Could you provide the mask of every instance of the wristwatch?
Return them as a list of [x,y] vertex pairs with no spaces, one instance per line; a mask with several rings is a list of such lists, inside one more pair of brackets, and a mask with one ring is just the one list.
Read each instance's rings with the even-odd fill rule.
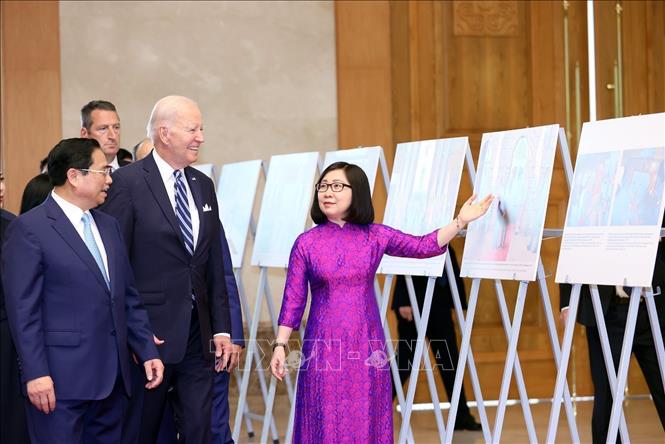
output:
[[274,352],[275,348],[280,346],[284,348],[285,352],[286,352],[288,347],[287,343],[279,342],[275,340],[271,343],[273,352]]

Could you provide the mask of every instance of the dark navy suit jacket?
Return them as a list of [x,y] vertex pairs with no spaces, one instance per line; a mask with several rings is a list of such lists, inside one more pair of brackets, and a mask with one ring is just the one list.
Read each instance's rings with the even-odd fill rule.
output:
[[91,211],[102,239],[107,254],[110,284],[109,289],[92,255],[68,218],[51,196],[43,204],[19,217],[8,226],[2,251],[2,261],[7,315],[20,362],[22,383],[47,375],[53,378],[57,400],[96,400],[106,398],[111,392],[120,373],[128,395],[131,394],[130,349],[143,361],[158,358],[147,314],[135,290],[132,272],[117,222],[111,217],[95,210]]
[[[191,295],[195,295],[203,347],[205,351],[211,350],[210,342],[214,333],[232,333],[222,254],[221,229],[216,196],[212,181],[204,174],[189,166],[183,170],[199,214],[200,225],[198,238],[193,256],[187,252],[179,225],[155,160],[152,153],[143,159],[118,170],[113,174],[113,182],[106,201],[99,209],[118,219],[127,247],[141,298],[147,309],[151,324],[157,337],[166,341],[158,348],[163,360],[167,364],[179,363],[184,358],[187,347],[192,309]],[[204,353],[206,359],[212,360],[215,353]]]
[[225,280],[228,295],[229,305],[232,327],[232,343],[245,347],[242,312],[239,296],[237,284],[233,270],[232,260],[229,246],[222,226],[221,233],[222,248]]

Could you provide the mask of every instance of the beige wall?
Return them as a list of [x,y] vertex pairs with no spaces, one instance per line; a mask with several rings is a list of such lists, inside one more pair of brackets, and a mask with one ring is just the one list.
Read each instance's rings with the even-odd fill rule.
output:
[[[325,151],[337,147],[337,125],[334,5],[330,2],[101,2],[60,1],[60,22],[62,81],[62,123],[64,137],[76,136],[80,130],[79,109],[89,100],[102,98],[112,101],[118,108],[122,125],[121,146],[130,148],[145,135],[145,126],[153,104],[164,95],[181,94],[197,100],[203,112],[206,140],[200,161],[213,163],[220,167],[223,163],[255,159],[267,160],[274,154],[302,151]],[[249,265],[251,241],[245,256],[244,281],[249,300],[254,300],[258,271]],[[277,311],[281,305],[284,270],[271,270],[270,284]]]
[[112,101],[118,108],[123,128],[121,147],[131,147],[144,136],[146,123],[152,106],[159,98],[169,94],[183,94],[198,101],[202,110],[207,138],[201,161],[219,163],[268,157],[273,154],[336,147],[337,135],[334,18],[334,5],[330,2],[100,2],[62,1],[60,6],[63,135],[68,136],[79,134],[79,108],[91,99],[102,98]]

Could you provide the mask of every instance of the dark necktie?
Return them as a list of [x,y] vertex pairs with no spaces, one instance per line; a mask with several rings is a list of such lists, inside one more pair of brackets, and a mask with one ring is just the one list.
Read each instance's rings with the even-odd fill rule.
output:
[[193,253],[193,234],[191,214],[189,208],[188,198],[181,170],[177,170],[173,172],[175,179],[175,211],[180,228],[182,232],[186,248],[191,256]]

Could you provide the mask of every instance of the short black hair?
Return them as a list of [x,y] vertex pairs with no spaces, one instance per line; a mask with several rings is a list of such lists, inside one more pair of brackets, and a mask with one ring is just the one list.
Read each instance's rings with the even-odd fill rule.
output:
[[125,166],[133,162],[134,158],[132,154],[129,150],[120,147],[117,153],[117,157],[118,163],[120,167]]
[[72,138],[62,140],[51,150],[48,156],[48,173],[52,186],[61,186],[66,182],[68,169],[87,169],[93,164],[92,155],[95,149],[100,149],[100,145],[95,139],[79,138]]
[[20,210],[20,215],[39,205],[46,199],[53,188],[53,186],[50,182],[50,177],[46,173],[42,173],[30,179],[23,192]]
[[[322,180],[330,171],[339,170],[343,170],[352,189],[352,197],[349,209],[343,220],[351,223],[363,225],[369,224],[374,221],[374,211],[372,203],[370,188],[368,179],[364,171],[359,166],[345,162],[335,162],[327,167],[321,174],[316,184],[320,184]],[[320,208],[318,202],[317,196],[315,196],[312,203],[310,214],[313,221],[317,224],[321,224],[327,221],[327,218]]]
[[113,111],[117,114],[116,106],[110,102],[103,100],[93,100],[88,103],[82,107],[81,112],[81,127],[89,131],[92,124],[92,111],[97,110]]
[[39,167],[39,171],[40,173],[45,172],[45,168],[47,167],[48,161],[48,154],[47,157],[43,158],[40,162]]

